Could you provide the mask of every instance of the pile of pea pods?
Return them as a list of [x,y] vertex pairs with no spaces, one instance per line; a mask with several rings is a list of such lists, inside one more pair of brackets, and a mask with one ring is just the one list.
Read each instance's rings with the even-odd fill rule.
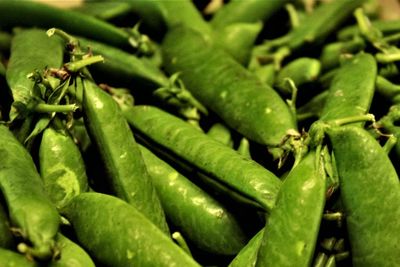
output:
[[228,1],[134,1],[85,1],[79,6],[64,9],[31,1],[0,0],[0,267],[27,266],[89,267],[93,266],[186,267],[197,266],[220,267],[309,266],[322,267],[345,266],[400,266],[400,140],[400,20],[382,20],[378,0],[287,1],[232,0]]

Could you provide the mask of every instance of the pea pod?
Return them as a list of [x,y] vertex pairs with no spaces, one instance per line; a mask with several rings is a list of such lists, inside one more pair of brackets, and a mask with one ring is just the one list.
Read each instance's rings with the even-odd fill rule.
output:
[[132,266],[157,267],[188,266],[186,267],[200,266],[157,227],[153,224],[134,207],[115,197],[97,193],[83,193],[72,200],[66,207],[63,212],[66,218],[70,221],[73,228],[80,243],[96,261],[107,266],[124,267]]
[[165,232],[169,233],[161,205],[145,166],[138,147],[127,122],[123,116],[117,104],[110,95],[103,91],[95,84],[87,80],[83,80],[83,107],[85,118],[85,123],[92,140],[96,145],[104,163],[107,172],[108,182],[113,192],[118,196],[134,206]]
[[263,240],[259,250],[256,266],[310,266],[313,257],[325,202],[325,191],[326,185],[324,168],[320,160],[320,155],[314,151],[310,151],[290,172],[284,181],[280,190],[275,207],[269,216],[264,233]]
[[140,145],[140,149],[148,171],[151,177],[167,217],[172,224],[186,237],[199,248],[204,251],[215,254],[228,255],[234,255],[243,247],[247,239],[235,217],[223,206],[205,192],[175,170],[144,147]]
[[247,70],[221,50],[214,46],[200,35],[189,29],[180,26],[170,30],[163,42],[164,59],[166,70],[170,73],[181,72],[181,78],[193,96],[220,116],[230,127],[235,129],[249,139],[268,146],[278,146],[288,130],[296,128],[295,120],[286,104],[272,88],[260,82],[256,76]]
[[122,106],[123,113],[131,126],[138,135],[162,148],[162,149],[175,156],[194,166],[206,174],[227,187],[231,190],[239,193],[249,199],[258,202],[264,208],[269,211],[273,208],[276,196],[280,186],[280,181],[274,174],[255,162],[246,158],[227,146],[209,137],[184,121],[155,107],[149,106]]
[[400,230],[400,224],[392,218],[400,218],[400,184],[396,171],[386,153],[376,140],[363,128],[348,125],[340,127],[330,127],[326,131],[332,144],[339,176],[341,196],[345,211],[351,250],[353,266],[394,266],[400,262],[400,246],[398,240],[398,234]]
[[47,128],[43,133],[39,151],[40,172],[43,180],[46,192],[59,210],[70,200],[77,195],[88,190],[88,179],[86,175],[85,166],[80,151],[71,138],[65,133],[58,132],[51,128]]
[[8,129],[4,125],[0,125],[0,151],[1,157],[0,166],[0,188],[6,201],[10,218],[11,226],[17,228],[23,238],[29,242],[31,246],[20,244],[18,249],[28,254],[41,259],[48,259],[53,255],[54,243],[54,238],[58,230],[60,219],[56,209],[44,192],[44,186],[31,157],[25,148],[19,143]]
[[[374,20],[376,21],[371,21],[371,25],[375,28],[382,32],[385,35],[394,34],[399,32],[400,28],[400,20]],[[348,40],[352,38],[357,35],[360,35],[361,33],[359,28],[358,25],[352,25],[344,28],[337,32],[337,38],[340,40]]]
[[57,246],[58,246],[61,252],[59,259],[52,260],[47,266],[50,267],[96,267],[89,255],[78,245],[60,233],[58,233],[56,237]]
[[[51,28],[52,27],[61,28],[69,33],[84,36],[108,43],[108,44],[122,48],[129,48],[129,33],[108,23],[87,15],[86,15],[70,10],[58,8],[38,2],[30,1],[6,1],[0,1],[0,15],[2,19],[0,22],[0,27],[8,28],[17,26]],[[31,46],[29,50],[33,50]],[[25,19],[29,17],[31,19]]]
[[0,249],[0,263],[1,261],[3,267],[39,267],[39,265],[33,261],[32,260],[28,260],[25,256],[18,253],[14,251],[1,248]]
[[[10,119],[12,120],[16,118],[20,112],[24,111],[22,105],[26,107],[32,98],[33,81],[26,76],[36,70],[40,71],[46,68],[60,68],[63,61],[63,43],[57,38],[49,38],[44,31],[37,29],[27,29],[16,34],[12,41],[11,48],[11,53],[6,72],[6,78],[13,97],[13,105],[10,114]],[[0,10],[3,3],[9,1],[0,1]],[[11,12],[15,14],[20,12]]]
[[377,65],[373,56],[366,53],[359,53],[344,63],[335,75],[331,83],[328,96],[321,114],[320,119],[326,121],[340,119],[352,116],[363,115],[367,113],[371,104],[375,88],[375,82],[377,74]]

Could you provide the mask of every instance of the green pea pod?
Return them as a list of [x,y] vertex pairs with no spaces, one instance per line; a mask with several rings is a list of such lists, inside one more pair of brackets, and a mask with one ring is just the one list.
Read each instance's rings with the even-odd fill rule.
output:
[[[377,29],[383,33],[384,35],[388,35],[398,33],[400,30],[400,20],[396,19],[398,20],[379,20],[371,21],[371,23],[372,27]],[[347,40],[352,39],[354,36],[362,34],[361,33],[358,25],[352,25],[344,28],[337,32],[337,38],[340,40]]]
[[219,48],[214,46],[200,35],[189,29],[182,27],[177,27],[170,30],[165,38],[162,46],[164,53],[164,61],[167,72],[172,73],[181,72],[181,78],[192,95],[222,118],[226,124],[249,139],[264,145],[273,146],[278,146],[289,129],[295,129],[296,125],[294,117],[286,104],[272,88],[264,84],[253,74],[247,70]]
[[261,245],[263,238],[264,232],[264,228],[262,228],[247,244],[247,245],[240,250],[240,251],[230,263],[228,267],[255,267],[256,265],[258,251]]
[[61,252],[59,259],[52,260],[47,266],[50,267],[96,267],[89,255],[78,245],[70,240],[62,234],[58,233],[56,239],[57,245]]
[[123,48],[129,48],[129,33],[122,29],[118,28],[113,25],[85,14],[66,9],[57,8],[52,6],[37,2],[31,1],[0,1],[0,16],[2,19],[0,22],[0,27],[8,28],[18,26],[49,28],[51,27],[60,28],[69,33],[84,36],[107,43],[111,45]]
[[142,137],[181,159],[200,170],[217,181],[248,198],[259,203],[269,212],[273,207],[281,182],[274,174],[255,162],[246,158],[227,146],[209,137],[184,121],[155,107],[149,106],[122,106],[123,113],[135,132]]
[[355,9],[363,4],[367,0],[353,0],[351,1],[334,1],[322,4],[318,7],[309,15],[304,18],[298,27],[294,28],[288,35],[288,45],[292,50],[296,50],[309,43],[320,43],[331,33],[341,25],[346,19],[350,17]]
[[313,257],[325,202],[325,192],[326,186],[325,173],[323,165],[319,158],[319,154],[314,151],[310,151],[290,172],[284,181],[280,190],[275,207],[269,216],[264,233],[263,240],[258,253],[258,257],[256,266],[310,266]]
[[340,119],[353,116],[363,115],[368,113],[374,93],[377,73],[377,65],[373,56],[366,53],[359,53],[344,63],[335,75],[331,83],[328,96],[321,114],[320,119],[326,121]]
[[11,231],[10,230],[10,224],[9,219],[3,207],[2,203],[0,203],[0,248],[10,248],[14,246],[14,242]]
[[1,156],[0,167],[0,188],[6,201],[10,218],[11,226],[17,228],[23,238],[29,242],[30,248],[23,244],[19,244],[19,249],[29,255],[42,259],[47,259],[53,256],[54,242],[54,238],[58,230],[60,219],[55,207],[45,193],[43,184],[30,155],[26,149],[19,143],[5,125],[0,125],[0,152]]
[[132,11],[132,7],[129,3],[117,1],[113,2],[92,2],[84,1],[81,5],[71,8],[75,11],[81,12],[83,14],[92,16],[102,20],[110,20],[115,19],[121,16],[126,15]]
[[[47,68],[60,68],[63,62],[63,43],[57,38],[49,38],[45,31],[37,29],[29,29],[18,32],[12,40],[11,53],[6,72],[6,78],[13,97],[13,105],[10,114],[10,119],[13,120],[22,112],[18,107],[22,105],[25,106],[29,103],[32,98],[32,90],[34,82],[26,76],[36,70],[41,71]],[[9,1],[0,1],[0,10],[3,3]],[[11,13],[18,13],[15,8]]]
[[80,46],[89,48],[94,54],[98,54],[104,56],[104,62],[100,64],[93,64],[90,69],[97,81],[110,82],[111,80],[113,85],[129,86],[136,85],[142,87],[149,87],[155,89],[168,84],[168,79],[158,68],[154,66],[144,58],[139,58],[132,54],[111,46],[85,38],[79,37]]
[[234,255],[244,246],[247,239],[235,217],[223,206],[205,192],[175,170],[165,162],[158,158],[151,152],[140,145],[141,152],[147,168],[157,192],[167,217],[172,224],[186,237],[199,248],[210,253],[224,255]]
[[394,218],[400,218],[400,188],[399,179],[395,169],[387,154],[376,140],[363,128],[348,125],[340,127],[332,127],[327,129],[327,133],[332,144],[339,176],[341,199],[344,206],[350,243],[353,266],[396,266],[400,261],[400,244],[397,236],[400,231],[400,224]]
[[391,82],[385,78],[379,75],[378,75],[376,79],[376,92],[383,96],[393,104],[397,104],[400,103],[400,85],[395,84]]
[[252,48],[257,37],[261,31],[263,27],[263,23],[259,22],[247,23],[237,23],[231,24],[220,30],[216,32],[213,36],[215,42],[219,45],[227,52],[236,60],[243,65],[246,66],[250,58]]
[[39,267],[39,264],[38,264],[33,261],[26,258],[25,256],[11,250],[3,249],[5,248],[0,248],[0,261],[2,265],[0,266],[5,267]]
[[233,147],[233,142],[230,130],[224,125],[221,123],[216,123],[208,130],[207,135],[220,142],[223,144],[227,145],[229,147]]
[[92,141],[96,145],[104,163],[107,172],[108,182],[113,192],[119,197],[131,204],[151,220],[156,225],[165,232],[169,232],[161,205],[157,195],[147,171],[138,147],[127,122],[123,116],[117,104],[110,95],[103,91],[93,83],[87,80],[83,80],[83,107],[86,125]]
[[216,13],[211,20],[211,25],[217,30],[225,28],[225,27],[234,23],[253,23],[259,21],[266,21],[287,2],[287,0],[279,1],[269,1],[249,0],[245,1],[235,0],[226,4],[219,10]]
[[348,53],[352,54],[357,53],[365,48],[366,45],[364,40],[360,37],[355,37],[354,39],[344,42],[336,42],[325,45],[321,53],[320,58],[321,65],[324,70],[332,69],[340,65],[340,55]]
[[88,190],[88,179],[86,175],[85,166],[79,149],[73,141],[71,137],[55,130],[51,128],[47,128],[43,133],[39,151],[40,172],[43,180],[46,192],[57,208],[60,209],[64,206],[74,197],[79,194]]
[[292,93],[291,89],[287,85],[286,79],[289,78],[293,81],[296,86],[299,86],[305,83],[315,81],[318,77],[320,73],[321,67],[320,61],[312,58],[301,57],[292,61],[282,68],[278,73],[275,82],[276,88],[282,93],[288,95]]
[[152,267],[162,267],[183,266],[187,267],[196,266],[200,266],[183,250],[179,247],[158,228],[133,206],[115,197],[97,193],[84,193],[74,198],[66,207],[63,213],[70,222],[75,232],[79,242],[88,253],[98,262],[107,266],[122,267],[135,266]]

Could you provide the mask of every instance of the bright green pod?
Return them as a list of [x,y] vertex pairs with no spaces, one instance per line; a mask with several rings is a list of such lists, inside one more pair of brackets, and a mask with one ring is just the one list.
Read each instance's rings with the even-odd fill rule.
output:
[[[18,116],[20,110],[19,106],[26,106],[30,101],[32,97],[32,89],[35,82],[27,77],[29,74],[35,71],[42,71],[46,68],[61,68],[63,61],[63,52],[64,46],[59,38],[52,38],[48,37],[45,31],[38,29],[27,29],[17,33],[12,40],[10,57],[6,72],[6,79],[11,91],[13,98],[13,105],[10,114],[10,119],[12,120]],[[0,1],[0,11],[2,6],[3,1]],[[18,13],[20,12],[15,12],[16,8],[10,13]]]
[[[377,20],[371,21],[371,25],[374,29],[375,28],[381,32],[385,35],[388,35],[398,33],[400,30],[400,20],[398,19],[396,20]],[[360,35],[361,34],[358,25],[351,25],[340,30],[337,34],[337,38],[340,40],[348,40],[354,38],[354,36]]]
[[39,267],[39,264],[35,262],[32,260],[27,259],[25,256],[14,251],[1,248],[0,249],[0,262],[2,267]]
[[53,256],[55,243],[54,239],[59,227],[60,219],[59,215],[55,207],[45,193],[44,186],[39,174],[31,157],[27,150],[19,143],[6,126],[0,124],[0,188],[7,204],[11,226],[18,230],[23,238],[29,242],[28,244],[19,244],[18,249],[31,256],[41,259],[48,259]]
[[280,187],[281,181],[271,172],[257,163],[241,155],[234,150],[208,136],[186,122],[170,114],[155,107],[149,106],[122,106],[123,113],[135,132],[141,138],[156,145],[168,153],[195,167],[205,174],[226,187],[259,204],[269,212],[274,206],[275,200]]
[[156,225],[166,233],[169,232],[161,205],[150,177],[147,171],[138,146],[131,131],[127,122],[113,98],[91,81],[84,80],[83,101],[83,107],[85,122],[92,141],[96,146],[103,161],[106,170],[107,184],[109,184],[112,192],[122,199],[133,205]]
[[275,208],[270,213],[265,229],[262,243],[260,247],[256,266],[309,266],[311,265],[314,254],[325,202],[325,196],[326,184],[324,167],[320,161],[320,156],[314,151],[310,151],[290,172],[284,181],[279,192]]
[[240,251],[230,263],[228,267],[254,267],[256,266],[257,258],[258,251],[261,245],[263,238],[264,232],[264,228],[262,228]]
[[56,241],[58,250],[60,251],[60,255],[58,259],[54,259],[49,263],[48,263],[47,267],[95,267],[94,263],[88,254],[80,246],[69,239],[60,233],[58,233],[56,237]]
[[193,244],[200,249],[209,253],[224,255],[235,255],[245,244],[247,239],[235,217],[222,205],[204,191],[174,169],[143,146],[140,146],[141,152],[147,168],[157,192],[168,220]]
[[375,83],[377,75],[377,64],[373,56],[367,53],[359,53],[343,63],[343,64],[333,78],[329,89],[329,93],[323,109],[321,115],[320,119],[325,121],[341,119],[348,117],[362,115],[368,113],[371,104],[375,89]]
[[89,187],[85,169],[85,164],[78,147],[67,133],[62,133],[48,127],[43,133],[39,150],[39,156],[40,172],[46,192],[57,208],[60,209],[68,203],[75,196],[87,191]]
[[79,243],[96,261],[106,266],[121,267],[141,266],[142,267],[171,267],[175,266],[196,267],[200,266],[183,250],[133,206],[118,198],[100,193],[83,193],[72,200],[66,207],[63,213],[70,222],[76,234]]
[[340,188],[340,196],[343,204],[351,249],[352,262],[355,267],[360,266],[364,267],[375,266],[396,266],[400,261],[400,245],[399,241],[400,225],[396,218],[400,218],[400,187],[399,178],[391,161],[385,151],[369,132],[360,127],[349,125],[340,127],[331,127],[326,131],[332,144],[339,176]]
[[300,86],[308,82],[315,81],[318,77],[320,73],[321,67],[321,63],[317,59],[305,57],[301,57],[292,61],[282,68],[278,73],[275,80],[275,85],[278,90],[282,93],[288,95],[292,93],[291,89],[287,85],[287,78],[289,78],[293,81],[296,86]]
[[297,129],[295,119],[289,108],[280,96],[270,87],[259,80],[254,74],[247,70],[221,49],[213,45],[201,35],[187,28],[177,27],[170,30],[163,42],[164,62],[167,72],[172,73],[181,72],[180,77],[194,97],[221,117],[226,124],[251,140],[267,146],[278,146],[289,130]]

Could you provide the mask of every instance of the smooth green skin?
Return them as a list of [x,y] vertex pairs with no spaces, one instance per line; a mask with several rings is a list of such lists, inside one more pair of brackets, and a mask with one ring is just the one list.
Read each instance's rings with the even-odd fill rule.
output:
[[129,33],[122,29],[118,28],[113,25],[85,14],[71,10],[58,8],[38,2],[28,1],[0,0],[0,15],[2,19],[0,22],[0,26],[6,28],[18,26],[48,28],[60,28],[69,33],[83,36],[107,43],[113,46],[124,48],[129,48]]
[[95,264],[85,250],[75,243],[63,235],[58,233],[56,237],[56,241],[58,249],[60,249],[61,255],[60,253],[60,258],[56,260],[52,260],[46,267],[95,267]]
[[[31,92],[34,82],[26,76],[36,70],[41,71],[47,67],[50,68],[61,68],[63,61],[63,54],[64,46],[59,38],[52,38],[48,37],[45,31],[37,29],[29,29],[18,32],[13,38],[11,46],[11,53],[6,72],[6,79],[12,93],[14,104],[19,102],[26,105],[32,97]],[[18,115],[18,111],[13,106],[10,112],[10,120],[14,119]],[[0,1],[0,13],[3,13],[2,6],[5,2]],[[11,13],[16,14],[18,9],[14,9]],[[21,1],[15,1],[16,4]],[[25,3],[29,5],[30,1]]]
[[320,117],[320,120],[326,121],[340,119],[353,116],[362,115],[368,113],[371,104],[375,89],[375,84],[377,73],[377,65],[375,59],[371,54],[363,53],[359,53],[344,63],[335,75],[332,81],[329,89],[329,93]]
[[96,55],[101,55],[105,58],[103,63],[94,64],[90,69],[98,73],[99,78],[107,77],[107,81],[111,80],[115,83],[127,86],[137,85],[137,83],[156,89],[162,86],[166,86],[168,83],[168,78],[156,67],[144,58],[139,58],[134,55],[112,46],[81,37],[79,37],[81,47],[89,48]]
[[226,124],[249,139],[264,145],[277,146],[289,129],[296,129],[296,122],[287,105],[273,89],[259,80],[254,74],[247,70],[222,50],[214,46],[200,35],[189,29],[180,26],[170,30],[163,42],[164,62],[166,70],[170,73],[181,72],[181,78],[194,97],[221,117]]
[[10,230],[10,225],[8,216],[5,211],[3,206],[1,202],[0,204],[0,248],[10,248],[14,246],[14,242],[11,231]]
[[58,209],[60,209],[64,206],[75,196],[88,190],[88,180],[85,169],[85,165],[79,149],[70,136],[55,130],[51,128],[47,128],[43,133],[39,150],[39,158],[40,172],[46,192]]
[[184,121],[155,107],[149,106],[136,106],[132,107],[126,106],[123,109],[124,114],[129,123],[138,134],[177,157],[196,167],[210,177],[223,184],[235,191],[259,203],[268,211],[272,210],[281,183],[279,179],[271,172],[255,162],[246,158],[227,146],[209,137]]
[[309,266],[312,262],[325,202],[325,192],[326,184],[324,168],[321,163],[318,163],[319,157],[315,151],[310,151],[290,172],[283,183],[277,199],[276,205],[270,214],[264,232],[263,240],[258,253],[257,266]]
[[364,39],[358,37],[351,40],[344,42],[336,42],[325,45],[321,52],[320,59],[321,65],[324,71],[335,68],[340,66],[340,62],[342,54],[354,54],[364,49],[366,45]]
[[74,10],[82,13],[86,15],[90,15],[103,20],[110,20],[129,13],[133,10],[129,3],[117,1],[113,2],[92,2],[84,1],[84,3],[76,7],[72,8]]
[[376,140],[363,128],[348,125],[340,127],[332,127],[326,130],[332,145],[339,175],[341,198],[345,212],[352,257],[353,266],[361,266],[365,267],[372,266],[396,266],[400,261],[400,245],[398,237],[400,232],[400,223],[395,219],[400,217],[400,186],[397,174],[387,154]]
[[228,255],[235,255],[246,243],[247,239],[239,224],[231,213],[223,206],[204,191],[174,169],[143,146],[139,146],[148,171],[154,184],[166,215],[169,220],[185,238],[189,239],[195,245],[202,250],[213,254]]
[[[385,35],[388,35],[398,33],[400,30],[400,20],[374,20],[376,21],[371,21],[371,24],[373,28],[375,28],[380,31]],[[360,35],[360,33],[358,25],[353,25],[344,28],[337,32],[337,39],[345,41],[346,40],[352,39],[355,35]]]
[[263,28],[263,24],[259,21],[251,23],[237,23],[231,24],[215,32],[213,36],[215,42],[219,45],[228,53],[238,62],[245,66],[247,65],[250,58],[252,48],[257,37]]
[[243,1],[241,0],[234,0],[225,5],[219,10],[216,13],[213,17],[210,22],[212,26],[216,29],[222,29],[231,24],[236,23],[251,23],[259,21],[265,21],[269,18],[287,2],[286,0],[274,0],[270,1],[250,0]]
[[255,267],[256,265],[258,251],[261,245],[263,238],[264,232],[264,228],[262,228],[241,250],[235,257],[228,266],[229,267]]
[[136,208],[122,200],[112,196],[98,193],[83,193],[73,199],[63,212],[65,216],[70,222],[82,247],[98,262],[107,266],[120,267],[138,266],[145,267],[161,267],[184,266],[188,267],[199,266],[192,258],[157,227],[153,224],[141,213]]
[[358,7],[362,5],[367,0],[353,0],[351,1],[333,1],[323,4],[318,7],[309,15],[302,20],[299,26],[295,28],[289,33],[288,38],[289,38],[288,45],[293,51],[300,48],[308,43],[320,43],[331,33],[336,29],[347,19],[352,16],[352,12]]
[[135,140],[127,122],[113,98],[90,81],[84,79],[83,103],[83,107],[85,122],[88,131],[99,152],[105,166],[107,173],[107,181],[110,186],[112,191],[120,198],[131,204],[146,216],[165,233],[169,233],[163,210],[150,177],[147,171],[138,146]]
[[57,210],[45,193],[43,183],[31,157],[27,150],[19,143],[6,126],[0,124],[0,188],[3,194],[7,204],[11,225],[19,230],[24,238],[30,241],[32,247],[29,253],[38,258],[47,259],[53,255],[54,238],[58,230],[60,219]]
[[321,67],[319,60],[313,58],[301,57],[292,61],[282,68],[278,73],[276,77],[275,84],[277,89],[282,93],[287,95],[293,92],[288,88],[286,79],[289,78],[293,81],[296,86],[299,86],[305,83],[313,81],[317,79],[320,73]]
[[2,267],[39,267],[39,265],[33,261],[29,260],[23,255],[14,251],[5,249],[4,248],[0,248],[0,262]]
[[208,130],[207,135],[212,138],[227,146],[232,148],[233,146],[233,142],[231,134],[230,129],[223,124],[221,123],[214,123],[216,124],[212,125],[210,129]]

